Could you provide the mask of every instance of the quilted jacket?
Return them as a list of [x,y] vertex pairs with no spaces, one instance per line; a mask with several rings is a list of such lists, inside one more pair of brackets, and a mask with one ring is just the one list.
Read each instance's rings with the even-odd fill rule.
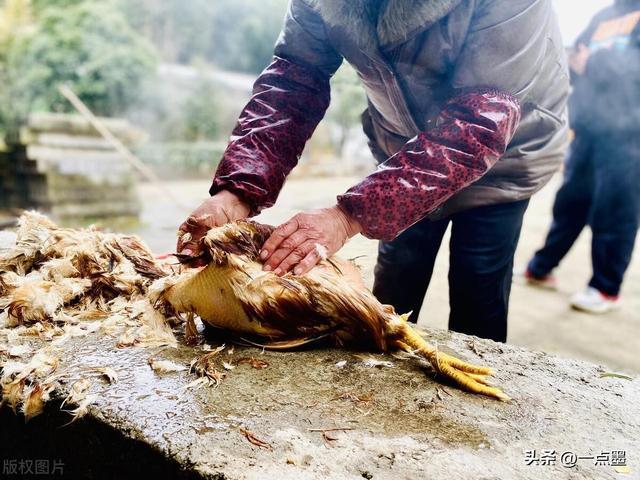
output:
[[389,240],[424,217],[438,219],[471,207],[526,199],[542,187],[560,165],[567,136],[566,105],[569,89],[567,68],[557,22],[550,0],[291,0],[272,62],[255,81],[252,97],[242,112],[214,178],[210,194],[226,189],[240,195],[251,207],[253,215],[274,204],[287,175],[296,164],[305,145],[330,104],[330,78],[345,59],[355,68],[368,97],[368,107],[361,117],[373,156],[380,162],[377,170],[337,198],[340,207],[360,222],[366,237]]

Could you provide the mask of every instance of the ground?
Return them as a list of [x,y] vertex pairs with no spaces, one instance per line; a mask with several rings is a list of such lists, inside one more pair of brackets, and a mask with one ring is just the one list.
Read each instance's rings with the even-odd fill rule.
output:
[[[516,280],[512,290],[508,343],[567,357],[588,360],[605,365],[610,369],[636,373],[640,372],[640,356],[636,353],[640,335],[640,255],[637,250],[627,274],[622,293],[623,306],[620,311],[602,316],[594,316],[570,310],[567,297],[586,286],[591,274],[590,251],[590,232],[586,229],[557,272],[560,288],[558,292],[543,291],[523,285]],[[148,184],[141,186],[140,191],[143,201],[142,225],[134,228],[157,252],[172,251],[175,247],[175,232],[190,210],[206,197],[210,179],[201,181],[171,182],[164,184],[181,198],[184,205],[177,206],[161,191]],[[264,222],[277,224],[300,210],[329,206],[335,197],[358,179],[352,178],[291,179],[285,186],[276,206],[262,214],[258,219]],[[533,198],[527,212],[516,258],[516,270],[522,268],[535,250],[542,244],[550,223],[551,205],[560,180],[559,174],[550,184]],[[420,325],[431,328],[446,328],[448,319],[448,289],[447,285],[448,255],[446,239],[436,263],[433,279],[420,316]],[[365,256],[358,260],[370,285],[372,283],[377,243],[359,236],[345,246],[341,253],[345,257]]]

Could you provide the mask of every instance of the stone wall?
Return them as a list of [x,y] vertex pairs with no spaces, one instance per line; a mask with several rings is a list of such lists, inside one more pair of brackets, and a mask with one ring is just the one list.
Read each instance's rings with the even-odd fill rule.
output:
[[[58,217],[136,216],[141,209],[136,190],[136,176],[132,169],[110,144],[100,136],[86,120],[74,115],[41,113],[32,115],[20,134],[20,144],[10,146],[9,151],[0,155],[0,188],[3,192],[0,206],[6,208],[37,208]],[[142,134],[125,120],[117,119],[103,119],[108,128],[122,141],[131,146],[142,139]]]

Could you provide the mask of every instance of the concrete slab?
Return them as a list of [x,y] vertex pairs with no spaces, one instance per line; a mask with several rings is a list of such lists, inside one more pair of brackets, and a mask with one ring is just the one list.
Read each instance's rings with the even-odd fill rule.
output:
[[[598,366],[452,333],[433,331],[428,336],[444,350],[455,352],[465,359],[497,367],[497,381],[513,399],[509,404],[469,394],[434,381],[431,372],[411,359],[373,356],[393,362],[393,367],[367,367],[361,353],[328,348],[284,353],[237,347],[231,355],[227,349],[219,354],[220,371],[222,360],[236,365],[218,387],[184,389],[195,377],[187,371],[158,375],[147,365],[150,357],[167,359],[186,365],[201,352],[203,346],[158,350],[116,347],[117,337],[89,336],[68,341],[61,348],[61,365],[69,365],[69,377],[54,398],[65,398],[71,383],[89,366],[112,366],[120,376],[117,384],[95,381],[91,391],[100,395],[86,417],[64,427],[69,418],[52,405],[43,416],[31,420],[26,426],[5,409],[2,415],[3,458],[20,458],[34,454],[38,441],[49,439],[38,455],[59,455],[72,478],[132,478],[152,474],[157,478],[279,479],[334,478],[560,479],[638,478],[640,443],[640,380],[601,376],[604,371]],[[610,465],[595,466],[595,458],[575,460],[576,465],[570,468],[561,465],[563,451],[579,456],[595,456],[612,451],[624,451],[630,474],[623,477]],[[556,465],[527,465],[525,450],[535,450],[538,458],[544,450],[555,450]],[[239,361],[243,358],[258,358],[269,365],[261,370]],[[565,455],[564,460],[573,463],[573,457]]]
[[[205,345],[186,346],[182,332],[178,332],[178,348],[148,349],[117,346],[119,335],[101,335],[96,332],[62,343],[57,353],[64,380],[45,412],[27,423],[7,407],[0,408],[2,477],[13,475],[7,468],[25,466],[27,461],[46,460],[49,470],[56,461],[67,478],[105,479],[109,478],[304,479],[328,478],[345,479],[593,479],[640,478],[640,380],[612,376],[595,364],[567,359],[440,330],[429,330],[426,335],[441,349],[471,362],[489,365],[497,369],[496,382],[514,399],[508,403],[472,395],[434,380],[432,370],[412,359],[325,348],[283,353],[244,347],[224,350],[215,358],[221,372],[228,374],[218,387],[184,388],[197,377],[187,371],[159,375],[149,367],[149,358],[166,359],[187,366],[194,359],[224,341],[207,332]],[[119,378],[113,385],[94,376],[90,393],[98,394],[87,415],[68,425],[70,416],[59,408],[75,380],[88,376],[88,366],[114,368]],[[392,366],[370,367],[363,359],[372,358],[392,362]],[[36,337],[25,340],[34,349],[49,343]],[[0,238],[5,246],[12,241],[9,234]],[[236,366],[225,372],[223,361]],[[256,367],[251,366],[251,358],[262,360]]]

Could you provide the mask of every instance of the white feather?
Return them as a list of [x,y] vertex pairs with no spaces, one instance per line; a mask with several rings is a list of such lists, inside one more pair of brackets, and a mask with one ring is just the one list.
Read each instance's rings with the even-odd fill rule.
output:
[[168,373],[184,371],[188,369],[186,366],[178,364],[169,360],[158,360],[154,358],[149,358],[148,362],[151,368],[157,373]]

